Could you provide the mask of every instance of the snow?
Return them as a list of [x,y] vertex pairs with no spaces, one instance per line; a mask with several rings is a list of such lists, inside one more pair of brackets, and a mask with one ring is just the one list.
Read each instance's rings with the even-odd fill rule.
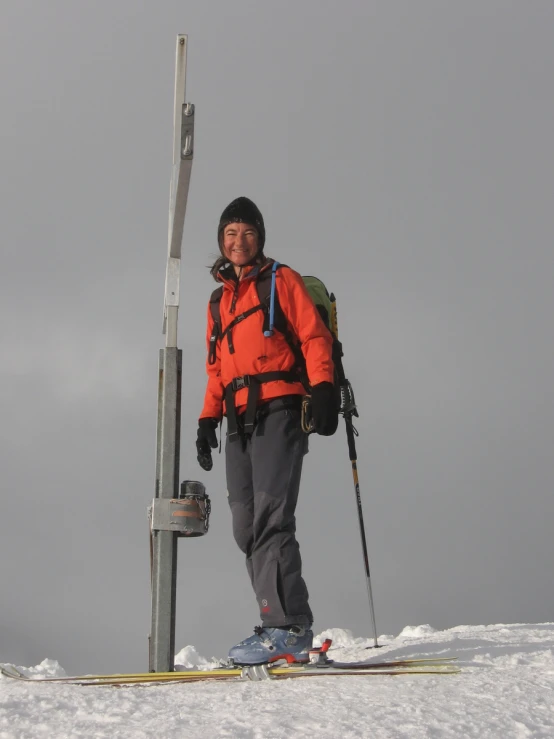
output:
[[[229,737],[239,739],[284,739],[290,737],[369,737],[373,739],[435,737],[501,738],[554,737],[554,623],[454,627],[440,632],[428,625],[406,626],[398,636],[384,635],[379,638],[380,650],[365,650],[374,640],[354,636],[345,629],[325,629],[316,639],[333,638],[333,657],[340,660],[387,659],[406,657],[457,656],[462,671],[459,675],[346,676],[271,682],[199,683],[152,686],[112,687],[71,686],[53,683],[26,684],[0,676],[0,739],[80,738],[149,739]],[[218,660],[201,657],[192,646],[185,646],[176,656],[176,664],[208,668]],[[35,676],[64,676],[63,667],[48,658],[36,666],[19,668]]]

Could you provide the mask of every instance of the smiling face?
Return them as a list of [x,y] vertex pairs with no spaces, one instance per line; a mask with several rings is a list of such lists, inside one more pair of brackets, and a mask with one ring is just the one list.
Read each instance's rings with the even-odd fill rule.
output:
[[240,269],[251,262],[258,252],[258,233],[255,227],[246,223],[231,223],[224,227],[222,245],[223,254],[232,264],[237,274],[239,273]]

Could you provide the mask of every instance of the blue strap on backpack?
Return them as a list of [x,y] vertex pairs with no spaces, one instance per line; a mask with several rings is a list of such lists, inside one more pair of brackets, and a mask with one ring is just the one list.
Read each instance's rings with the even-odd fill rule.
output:
[[270,296],[269,319],[269,330],[264,331],[264,337],[270,337],[273,335],[275,312],[275,301],[276,279],[276,271],[280,264],[279,262],[275,261],[272,266],[271,287]]

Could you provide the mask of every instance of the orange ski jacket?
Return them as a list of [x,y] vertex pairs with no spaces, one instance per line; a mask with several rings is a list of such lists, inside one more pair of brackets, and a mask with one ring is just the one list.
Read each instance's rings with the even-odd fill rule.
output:
[[[213,364],[206,362],[208,381],[200,419],[210,417],[220,420],[225,411],[224,404],[224,389],[237,377],[275,371],[290,371],[295,365],[295,357],[284,335],[276,330],[270,338],[263,335],[264,312],[259,309],[231,328],[234,353],[230,353],[227,341],[218,340]],[[279,304],[288,324],[290,332],[297,338],[306,361],[306,367],[309,381],[312,386],[325,381],[334,383],[334,366],[332,358],[332,338],[304,284],[301,276],[295,270],[283,265],[276,271],[276,287]],[[245,268],[240,281],[219,274],[218,279],[224,284],[220,305],[221,331],[225,329],[236,317],[260,304],[255,280],[260,270],[271,269],[271,262],[261,267],[256,265]],[[305,395],[306,391],[301,382],[287,382],[283,380],[262,383],[258,403],[286,395]],[[235,393],[235,404],[238,414],[246,408],[248,388],[241,388]],[[209,304],[206,339],[209,354],[210,341],[214,323]]]

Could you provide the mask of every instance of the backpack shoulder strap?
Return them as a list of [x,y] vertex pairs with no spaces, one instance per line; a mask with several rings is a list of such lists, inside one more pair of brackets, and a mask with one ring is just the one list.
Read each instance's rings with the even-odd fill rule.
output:
[[211,366],[216,362],[216,345],[221,333],[221,316],[220,305],[223,292],[223,286],[220,286],[213,291],[210,297],[209,304],[210,311],[213,321],[214,322],[210,339],[208,355],[208,362]]
[[220,286],[213,291],[210,297],[209,301],[209,305],[212,318],[216,323],[221,324],[220,304],[223,292],[223,286]]
[[[309,386],[307,375],[305,360],[299,344],[299,340],[296,336],[290,329],[279,302],[277,289],[275,286],[274,299],[274,306],[273,327],[283,335],[295,358],[295,365],[299,374],[299,378],[307,391]],[[258,295],[260,302],[264,307],[264,320],[263,331],[265,336],[270,336],[270,310],[272,275],[272,270],[268,269],[261,274],[257,284]],[[281,267],[289,267],[285,264],[277,263],[276,271]]]
[[[270,296],[271,288],[272,268],[266,268],[256,276],[256,288],[260,302],[265,305],[267,304]],[[279,263],[276,269],[283,265]]]

